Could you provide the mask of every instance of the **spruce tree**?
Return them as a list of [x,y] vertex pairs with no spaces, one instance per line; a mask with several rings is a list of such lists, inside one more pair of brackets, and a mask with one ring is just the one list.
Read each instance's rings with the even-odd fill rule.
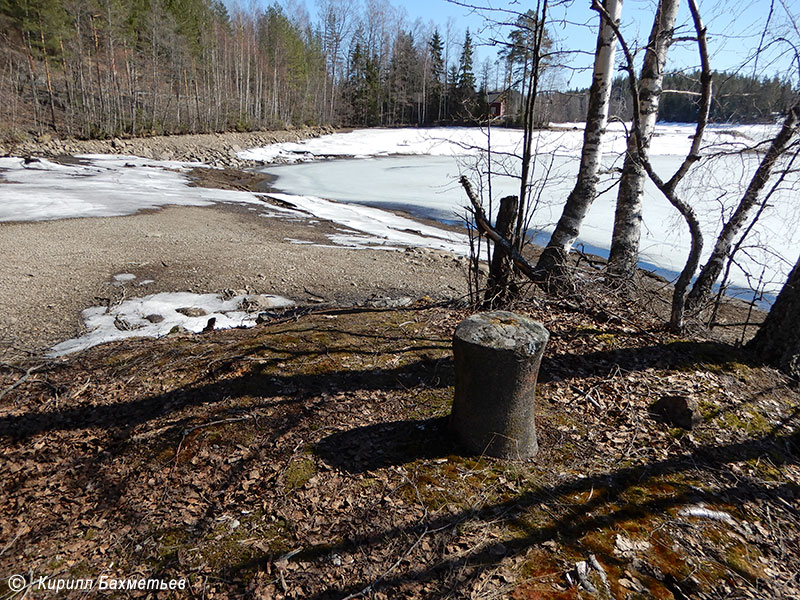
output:
[[472,39],[468,28],[467,29],[459,61],[457,75],[455,104],[458,118],[465,121],[474,115],[476,103],[475,100],[475,77],[473,69],[473,50]]

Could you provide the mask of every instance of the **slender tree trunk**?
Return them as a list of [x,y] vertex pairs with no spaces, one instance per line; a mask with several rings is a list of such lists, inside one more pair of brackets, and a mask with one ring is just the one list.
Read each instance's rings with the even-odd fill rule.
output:
[[721,273],[736,236],[745,224],[751,211],[757,204],[759,195],[766,185],[776,163],[786,150],[788,145],[798,132],[798,127],[800,116],[800,104],[796,104],[789,111],[777,136],[773,139],[767,152],[763,157],[744,194],[732,216],[724,225],[708,260],[702,269],[687,298],[687,310],[693,310],[700,307],[708,301],[713,287]]
[[548,4],[547,0],[542,0],[537,6],[537,28],[534,46],[532,49],[533,59],[525,101],[523,123],[523,150],[521,163],[519,204],[514,236],[511,244],[517,252],[521,251],[524,240],[525,216],[528,208],[529,182],[532,161],[533,157],[532,146],[533,130],[535,125],[533,120],[538,91],[540,59],[546,21]]
[[39,114],[39,103],[36,85],[36,79],[33,54],[30,39],[30,34],[26,31],[25,38],[26,42],[27,60],[28,65],[32,96],[33,97],[34,117],[35,125],[40,134],[42,133],[41,122]]
[[67,134],[71,136],[73,132],[73,114],[75,105],[74,92],[73,87],[74,83],[70,78],[70,71],[66,59],[66,55],[63,42],[63,38],[59,37],[59,43],[61,63],[67,96],[67,102],[65,114],[65,122]]
[[95,123],[95,128],[101,129],[98,126],[101,121],[104,124],[101,130],[108,131],[108,113],[104,88],[100,66],[101,61],[99,55],[99,40],[94,21],[94,17],[90,14],[90,19],[92,34],[94,51],[93,58],[95,62],[99,98],[100,100],[100,117]]
[[667,52],[671,41],[680,0],[660,0],[650,36],[640,78],[638,106],[633,108],[639,111],[639,132],[641,140],[636,140],[634,132],[629,136],[628,147],[619,188],[609,259],[609,271],[617,277],[633,279],[638,262],[644,188],[647,175],[641,164],[639,149],[648,150],[655,126],[659,106]]
[[40,39],[42,46],[43,60],[45,68],[46,82],[48,93],[51,122],[51,126],[54,132],[58,130],[56,121],[55,108],[54,93],[49,63],[49,59],[45,40],[44,29],[42,25],[41,13],[37,12],[37,18],[39,27]]
[[684,326],[684,321],[686,297],[686,291],[699,264],[703,246],[703,237],[699,221],[692,207],[675,196],[670,198],[671,202],[681,213],[689,228],[691,241],[689,254],[686,263],[675,284],[671,309],[670,326],[673,331],[680,332]]
[[795,377],[800,377],[800,322],[800,259],[798,259],[785,284],[766,318],[756,335],[747,346],[764,362],[772,365]]
[[[569,252],[579,233],[580,228],[597,194],[597,177],[602,157],[602,139],[607,123],[610,96],[616,50],[617,38],[614,28],[608,24],[605,16],[601,16],[601,25],[598,35],[594,66],[594,73],[589,95],[589,102],[586,120],[580,166],[576,183],[566,202],[563,212],[547,246],[540,257],[537,267],[549,271],[562,268]],[[602,3],[608,15],[618,24],[623,4],[622,0],[606,0]]]

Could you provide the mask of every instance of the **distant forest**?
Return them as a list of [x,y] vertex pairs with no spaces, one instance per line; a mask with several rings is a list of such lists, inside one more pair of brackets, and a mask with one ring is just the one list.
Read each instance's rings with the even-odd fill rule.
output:
[[[230,12],[220,0],[0,0],[0,139],[53,132],[82,138],[173,133],[263,129],[322,124],[362,126],[419,125],[474,122],[487,116],[487,93],[503,91],[504,124],[514,125],[524,91],[521,87],[530,66],[530,14],[520,16],[496,59],[474,64],[474,41],[469,31],[459,32],[418,21],[409,25],[400,12],[387,0],[320,0],[317,22],[313,23],[303,5],[291,0],[286,4]],[[785,81],[717,72],[710,120],[718,122],[774,121],[785,109],[793,90]],[[667,74],[659,119],[671,121],[694,121],[699,86],[697,73]],[[586,115],[587,90],[544,91],[538,100],[537,121],[582,121]],[[611,115],[630,118],[627,82],[621,76],[614,81]]]

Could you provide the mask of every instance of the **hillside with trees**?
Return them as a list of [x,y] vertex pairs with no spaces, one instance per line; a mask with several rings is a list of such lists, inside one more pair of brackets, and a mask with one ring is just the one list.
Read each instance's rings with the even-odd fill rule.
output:
[[[496,58],[476,61],[474,35],[418,20],[410,24],[400,9],[387,1],[366,2],[360,11],[344,0],[324,0],[314,22],[301,4],[287,9],[276,3],[260,8],[230,10],[219,0],[161,0],[126,2],[115,0],[3,0],[0,4],[0,117],[2,138],[13,139],[32,133],[84,138],[220,131],[240,131],[327,124],[357,126],[416,125],[475,122],[486,117],[486,93],[502,93],[507,106],[503,124],[520,125],[525,88],[532,62],[530,49],[536,18],[531,10],[518,16],[506,39],[499,40]],[[712,122],[759,122],[773,120],[786,107],[793,90],[785,80],[715,72],[717,86],[709,117]],[[672,121],[693,121],[697,115],[699,73],[667,73],[659,119]],[[536,123],[584,120],[589,90],[561,90],[556,83],[540,84]],[[631,101],[622,75],[613,81],[610,115],[629,120]],[[542,69],[555,72],[568,66],[553,59],[551,35],[544,31]]]
[[[84,138],[129,135],[264,129],[315,124],[381,125],[429,123],[473,119],[479,106],[476,87],[486,90],[489,81],[477,82],[470,31],[459,35],[417,22],[409,25],[396,7],[386,1],[365,3],[363,12],[343,0],[327,0],[319,5],[320,21],[312,23],[303,5],[293,5],[290,11],[275,3],[263,8],[229,11],[220,0],[162,0],[127,2],[108,0],[4,0],[0,5],[0,46],[3,68],[0,77],[2,136],[49,132]],[[516,55],[508,57],[509,69],[521,61]]]

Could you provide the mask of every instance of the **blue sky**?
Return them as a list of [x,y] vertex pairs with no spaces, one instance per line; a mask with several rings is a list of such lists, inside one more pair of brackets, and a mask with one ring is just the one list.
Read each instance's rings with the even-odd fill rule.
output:
[[[787,10],[800,20],[800,0],[698,0],[703,19],[708,30],[712,68],[719,70],[742,68],[746,74],[757,73],[761,76],[793,73],[793,82],[798,83],[797,66],[792,64],[788,44],[776,44],[756,62],[751,59],[757,47],[772,4],[774,9],[771,23],[775,32],[788,38],[800,46],[800,32],[790,26]],[[591,80],[590,69],[599,19],[598,14],[590,9],[591,0],[552,0],[550,34],[563,49],[571,51],[566,60],[570,68],[562,71],[558,85],[567,88],[588,87]],[[410,28],[418,18],[424,23],[431,22],[443,30],[450,19],[456,40],[460,43],[467,28],[473,33],[478,43],[476,55],[476,73],[480,68],[478,64],[485,59],[494,60],[497,50],[489,45],[490,39],[503,36],[492,22],[510,19],[499,11],[480,12],[445,0],[392,0],[392,4],[406,12],[406,27]],[[622,29],[630,46],[640,47],[647,43],[657,0],[624,0]],[[669,68],[691,68],[699,64],[696,47],[693,43],[682,43],[670,49]],[[522,12],[535,6],[535,0],[463,0],[463,4],[473,4]],[[690,35],[694,32],[686,0],[682,0],[678,19],[680,35]],[[314,20],[317,0],[305,0],[305,5]],[[269,4],[270,0],[254,0],[258,4]]]
[[[800,45],[800,34],[790,26],[786,8],[795,17],[800,18],[800,0],[740,0],[698,0],[702,18],[707,28],[712,67],[717,70],[730,70],[744,67],[744,72],[751,74],[755,71],[761,76],[776,73],[791,73],[792,63],[788,44],[778,44],[766,51],[757,63],[752,58],[773,4],[773,13],[770,21],[774,31]],[[565,73],[563,84],[569,87],[587,87],[592,79],[589,70],[596,41],[598,14],[590,9],[591,0],[578,0],[560,3],[556,0],[549,13],[553,23],[549,31],[564,49],[581,51],[569,56],[568,63],[577,70]],[[482,39],[492,35],[485,17],[467,8],[442,0],[408,0],[402,3],[411,18],[418,16],[441,23],[452,17],[460,29],[468,27]],[[656,0],[626,0],[623,5],[622,28],[629,45],[643,46],[647,41],[656,7]],[[672,47],[669,56],[670,66],[674,68],[691,68],[699,64],[696,44],[686,42]],[[682,0],[677,22],[681,35],[692,35],[694,31],[687,1]],[[536,5],[533,1],[506,2],[495,0],[472,1],[464,0],[466,4],[490,4],[497,8],[509,7],[515,10],[525,10]],[[481,56],[494,56],[494,49],[486,48],[479,51]],[[793,81],[798,82],[797,66],[794,65]],[[623,58],[620,51],[617,62]]]

